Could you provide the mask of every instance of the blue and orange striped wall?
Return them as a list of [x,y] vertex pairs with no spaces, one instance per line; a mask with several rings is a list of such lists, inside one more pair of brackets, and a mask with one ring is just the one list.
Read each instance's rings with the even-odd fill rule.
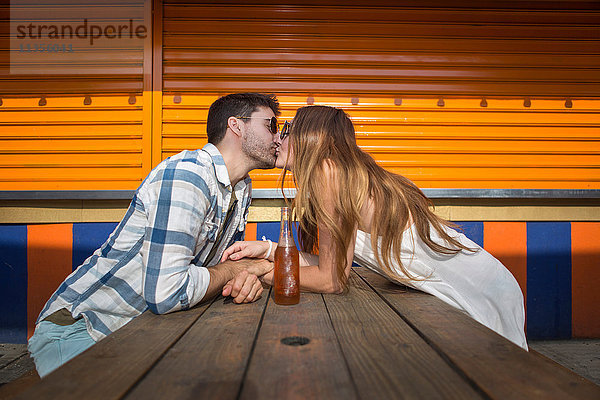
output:
[[[526,299],[528,338],[533,339],[600,337],[600,241],[600,222],[458,222],[470,238],[485,248],[502,261],[511,271],[519,283]],[[117,223],[76,223],[70,224],[0,225],[0,343],[23,343],[31,336],[37,316],[48,298],[65,277],[103,243]],[[273,240],[278,240],[279,222],[261,222],[248,224],[246,237],[249,241],[264,236]]]

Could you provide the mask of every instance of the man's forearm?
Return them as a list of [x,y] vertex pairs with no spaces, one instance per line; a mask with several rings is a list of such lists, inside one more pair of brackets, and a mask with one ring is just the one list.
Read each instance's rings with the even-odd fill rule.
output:
[[202,300],[202,302],[212,298],[216,295],[220,294],[225,284],[243,270],[247,270],[251,273],[260,276],[272,269],[272,263],[267,260],[259,259],[245,259],[237,261],[232,261],[228,260],[224,262],[208,268],[210,279],[209,285],[205,294]]

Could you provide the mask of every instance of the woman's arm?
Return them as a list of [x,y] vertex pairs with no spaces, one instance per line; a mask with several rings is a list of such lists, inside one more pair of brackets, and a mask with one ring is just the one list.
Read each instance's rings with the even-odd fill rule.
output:
[[[319,223],[319,256],[300,251],[300,286],[302,290],[323,293],[341,293],[344,285],[339,281],[336,269],[336,245],[331,232],[323,223]],[[328,182],[319,196],[317,207],[322,209],[335,220],[337,220],[335,209],[337,195],[337,176],[334,166],[330,163],[324,163],[323,172],[323,182]],[[266,258],[268,254],[268,260],[273,261],[276,243],[269,254],[269,242],[237,242],[225,251],[222,261],[227,259],[236,260],[246,257]],[[345,253],[345,267],[344,272],[346,279],[349,275],[354,251],[357,226],[352,231],[351,239]],[[269,284],[273,282],[273,271],[262,276],[261,280]]]
[[[321,228],[319,232],[319,243],[320,255],[316,255],[305,252],[299,252],[300,272],[300,288],[304,290],[321,293],[341,293],[343,288],[338,280],[334,262],[335,256],[335,246],[327,229]],[[248,241],[244,242],[237,242],[225,251],[221,263],[228,259],[233,260],[239,260],[246,257],[259,258],[265,258],[268,252],[269,246],[268,242],[258,241]],[[349,274],[352,262],[355,239],[354,234],[347,253],[346,272],[346,278]],[[271,285],[273,281],[273,271],[261,276],[262,281]],[[273,262],[276,244],[274,244],[268,259]]]
[[[301,263],[306,265],[301,268],[300,275],[300,286],[302,290],[321,293],[341,293],[343,289],[342,283],[339,281],[335,267],[336,248],[331,233],[325,227],[319,226],[319,256],[305,253],[301,254]],[[346,252],[346,258],[344,274],[346,278],[349,276],[350,270],[352,264],[355,241],[356,229],[353,233],[351,241]]]
[[[343,292],[343,286],[338,277],[336,269],[336,260],[337,254],[335,241],[332,233],[323,222],[318,220],[319,256],[306,253],[300,253],[300,263],[302,267],[300,273],[300,288],[304,290],[321,293],[339,293]],[[315,208],[321,209],[335,221],[341,220],[336,214],[336,204],[338,204],[338,179],[334,163],[324,161],[322,179],[325,184],[323,190],[312,199],[316,201]],[[353,229],[348,247],[343,253],[345,258],[344,263],[344,270],[345,280],[349,276],[352,263],[355,244],[357,224]],[[262,277],[265,282],[272,283],[272,272]]]

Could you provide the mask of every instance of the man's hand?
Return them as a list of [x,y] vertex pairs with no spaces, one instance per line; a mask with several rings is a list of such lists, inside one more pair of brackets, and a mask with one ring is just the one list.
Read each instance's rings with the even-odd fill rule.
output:
[[257,300],[261,297],[263,290],[262,284],[256,275],[250,273],[246,270],[243,270],[232,279],[226,283],[222,290],[222,296],[230,296],[233,298],[233,302],[238,304],[245,303],[249,303]]
[[245,269],[250,273],[258,276],[259,277],[268,273],[274,269],[274,263],[268,260],[264,259],[242,259],[236,263],[245,263]]

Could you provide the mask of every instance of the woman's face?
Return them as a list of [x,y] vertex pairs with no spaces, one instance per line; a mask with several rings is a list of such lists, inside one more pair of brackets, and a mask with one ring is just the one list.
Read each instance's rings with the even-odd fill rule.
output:
[[[289,142],[290,140],[289,134],[281,143],[278,149],[276,154],[277,158],[276,160],[275,167],[280,168],[284,168],[286,165],[286,160],[288,165],[287,165],[286,169],[291,170],[291,165],[293,161],[293,156],[292,149]],[[289,153],[289,159],[287,158]]]

